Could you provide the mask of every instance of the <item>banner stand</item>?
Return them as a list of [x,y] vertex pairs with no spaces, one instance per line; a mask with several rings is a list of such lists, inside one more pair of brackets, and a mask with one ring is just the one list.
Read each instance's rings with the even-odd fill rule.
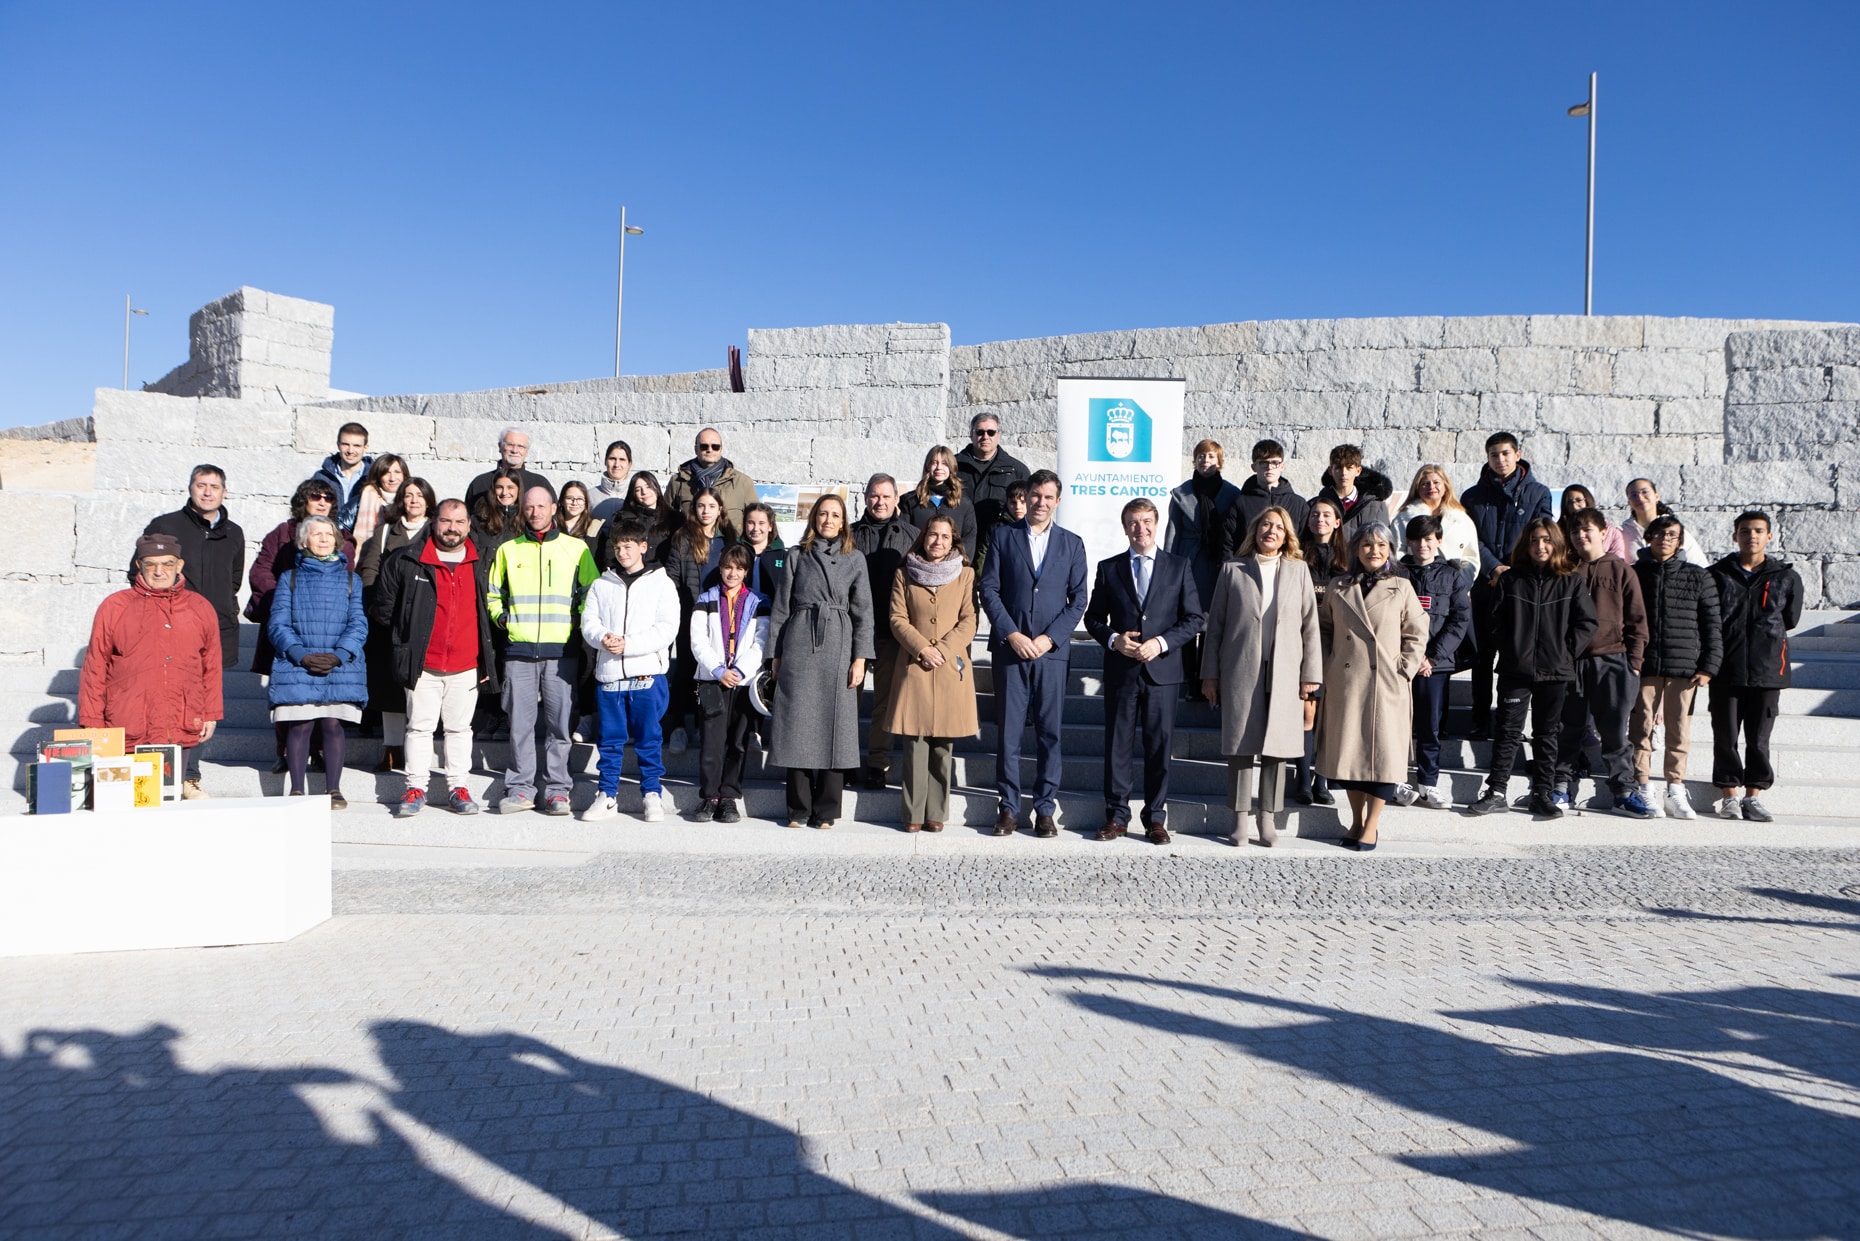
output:
[[1181,479],[1186,379],[1078,377],[1061,377],[1057,379],[1058,461],[1062,500],[1057,512],[1057,523],[1083,538],[1090,566],[1129,547],[1119,519],[1123,506],[1136,497],[1150,498],[1158,510],[1157,547],[1165,545],[1170,492]]

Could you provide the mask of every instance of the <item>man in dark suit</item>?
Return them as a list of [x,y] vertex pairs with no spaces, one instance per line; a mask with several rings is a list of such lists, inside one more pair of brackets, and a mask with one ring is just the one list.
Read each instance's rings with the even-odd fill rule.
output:
[[996,531],[984,566],[980,595],[989,622],[996,721],[999,733],[998,784],[1000,807],[992,834],[1006,837],[1016,830],[1021,799],[1020,778],[1021,732],[1030,716],[1036,735],[1035,835],[1044,839],[1057,836],[1055,814],[1062,766],[1061,737],[1071,635],[1085,611],[1087,566],[1084,544],[1078,535],[1053,524],[1060,497],[1060,481],[1054,471],[1040,470],[1028,479],[1028,513],[1024,520]]
[[1169,844],[1170,836],[1165,824],[1169,768],[1176,704],[1183,681],[1182,650],[1203,629],[1204,615],[1188,560],[1156,548],[1158,511],[1150,499],[1138,497],[1125,505],[1120,515],[1130,550],[1100,561],[1084,622],[1093,639],[1105,646],[1105,768],[1106,824],[1094,839],[1107,842],[1125,835],[1130,821],[1130,765],[1135,741],[1142,741],[1146,837],[1154,844]]

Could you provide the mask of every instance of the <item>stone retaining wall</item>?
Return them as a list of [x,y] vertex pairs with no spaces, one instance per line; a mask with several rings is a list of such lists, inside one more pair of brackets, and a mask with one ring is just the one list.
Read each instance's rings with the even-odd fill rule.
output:
[[468,392],[355,397],[328,389],[333,308],[243,288],[193,316],[189,362],[143,393],[98,390],[91,421],[96,443],[95,487],[80,491],[0,491],[0,517],[12,536],[0,552],[0,662],[68,664],[81,648],[96,601],[120,584],[128,549],[150,515],[178,507],[192,465],[209,460],[228,471],[231,510],[254,546],[285,514],[289,495],[333,447],[337,426],[353,418],[370,426],[373,450],[401,452],[445,496],[491,465],[500,429],[519,425],[532,435],[532,464],[557,481],[596,478],[607,441],[629,440],[638,466],[663,476],[687,458],[696,429],[713,424],[724,433],[727,454],[761,482],[856,485],[877,470],[913,480],[930,445],[964,442],[969,418],[982,410],[1001,417],[1008,448],[1037,466],[1052,464],[1056,448],[1055,380],[1062,374],[1186,377],[1189,443],[1207,434],[1225,442],[1236,479],[1253,440],[1269,435],[1286,442],[1294,485],[1315,492],[1329,447],[1351,440],[1402,489],[1420,461],[1445,463],[1462,489],[1477,478],[1487,434],[1500,427],[1520,433],[1537,475],[1553,488],[1583,481],[1615,516],[1629,478],[1653,476],[1704,553],[1728,550],[1730,517],[1747,506],[1774,510],[1784,553],[1796,560],[1815,603],[1860,605],[1860,481],[1844,479],[1842,464],[1860,434],[1860,328],[1761,321],[1559,316],[1275,321],[1091,334],[951,347],[946,325],[901,323],[749,331],[742,392],[732,393],[723,369]]

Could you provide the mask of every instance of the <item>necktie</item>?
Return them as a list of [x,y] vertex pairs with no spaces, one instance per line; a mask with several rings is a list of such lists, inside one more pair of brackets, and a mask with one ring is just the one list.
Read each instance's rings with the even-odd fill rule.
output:
[[1136,569],[1135,578],[1137,595],[1140,604],[1146,601],[1148,588],[1150,584],[1151,562],[1148,556],[1137,556],[1136,561]]

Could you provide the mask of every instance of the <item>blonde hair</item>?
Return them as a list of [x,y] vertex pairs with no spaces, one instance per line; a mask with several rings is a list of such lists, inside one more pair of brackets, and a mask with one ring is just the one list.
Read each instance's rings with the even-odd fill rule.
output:
[[1403,508],[1418,502],[1418,495],[1420,484],[1430,474],[1440,478],[1444,492],[1440,504],[1442,509],[1464,512],[1450,477],[1443,466],[1429,463],[1421,465],[1414,475],[1409,488],[1403,500]]
[[1269,516],[1277,515],[1285,532],[1285,539],[1280,554],[1288,559],[1302,561],[1304,557],[1293,520],[1288,510],[1279,506],[1272,506],[1265,509],[1254,519],[1237,554],[1241,556],[1250,556],[1258,554],[1257,539],[1261,523]]
[[924,459],[920,481],[913,492],[919,506],[929,504],[932,485],[931,468],[940,459],[948,466],[949,476],[945,485],[948,490],[947,499],[952,506],[961,502],[963,491],[963,486],[958,470],[955,456],[951,449],[939,444],[928,451]]

